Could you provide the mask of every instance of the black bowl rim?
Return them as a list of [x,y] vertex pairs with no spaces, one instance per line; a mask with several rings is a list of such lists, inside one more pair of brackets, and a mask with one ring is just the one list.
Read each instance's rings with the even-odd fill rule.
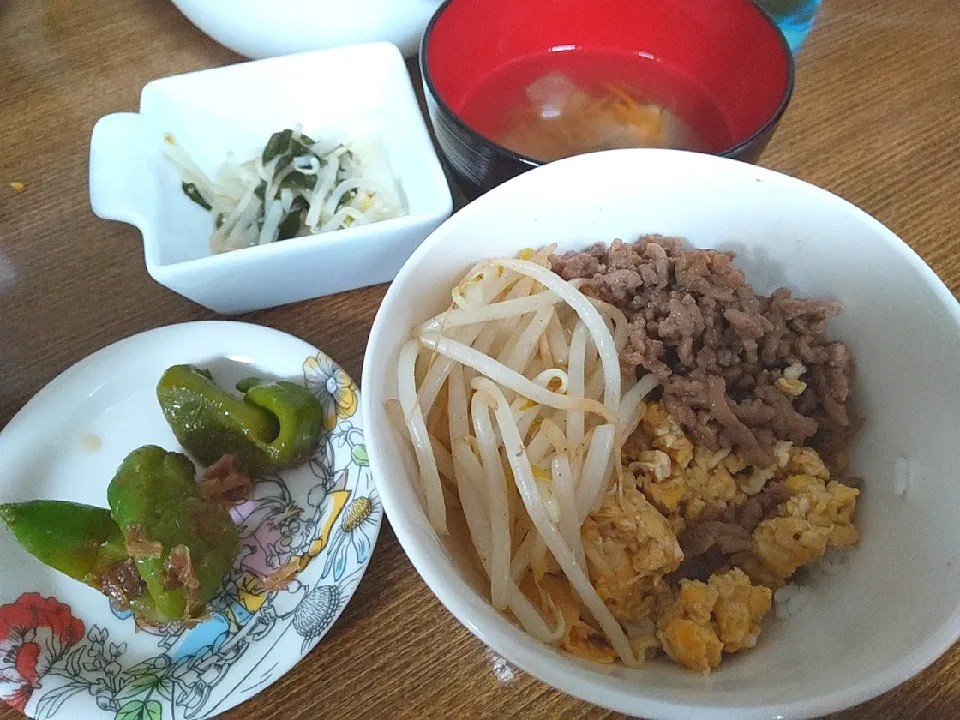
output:
[[[533,168],[541,166],[547,163],[513,151],[486,137],[471,127],[447,104],[438,91],[430,74],[427,61],[427,46],[436,24],[449,5],[458,0],[444,0],[432,16],[422,36],[418,56],[422,78],[432,98],[459,129],[463,131],[475,141],[483,143],[499,154]],[[776,110],[760,127],[747,138],[736,145],[723,151],[709,154],[726,158],[735,158],[752,145],[766,136],[781,120],[790,102],[794,88],[795,78],[795,59],[785,35],[774,20],[755,0],[751,0],[750,4],[774,30],[787,59],[787,79],[781,100]]]

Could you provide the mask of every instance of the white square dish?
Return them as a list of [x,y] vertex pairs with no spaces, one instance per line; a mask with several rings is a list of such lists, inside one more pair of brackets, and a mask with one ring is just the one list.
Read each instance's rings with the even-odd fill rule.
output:
[[[93,131],[90,150],[90,200],[95,215],[132,224],[142,232],[147,271],[157,282],[218,313],[233,314],[304,300],[392,280],[409,255],[452,212],[452,198],[421,114],[400,50],[388,43],[370,43],[251,62],[156,80],[143,87],[139,113],[116,113],[100,118]],[[162,152],[163,133],[171,133],[202,170],[212,177],[231,151],[240,157],[257,152],[273,132],[299,124],[307,133],[378,140],[407,208],[407,214],[396,219],[214,255],[208,246],[215,219],[183,194],[179,172]]]

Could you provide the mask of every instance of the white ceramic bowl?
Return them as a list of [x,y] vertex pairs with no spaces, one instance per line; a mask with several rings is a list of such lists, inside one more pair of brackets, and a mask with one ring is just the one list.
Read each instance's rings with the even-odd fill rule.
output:
[[[374,323],[364,364],[364,412],[371,463],[392,526],[414,565],[447,608],[493,650],[555,687],[599,705],[644,718],[752,720],[819,716],[869,699],[908,679],[950,647],[960,632],[960,528],[955,517],[960,503],[958,426],[960,422],[960,305],[933,272],[893,233],[855,207],[825,191],[765,169],[710,156],[658,150],[627,150],[583,156],[551,164],[507,182],[456,214],[420,246],[394,280]],[[728,658],[719,671],[707,678],[658,660],[638,670],[584,663],[537,643],[492,609],[473,570],[464,572],[457,547],[432,532],[418,498],[414,459],[383,413],[383,401],[396,395],[397,352],[413,326],[447,306],[453,283],[478,259],[557,242],[564,251],[619,237],[630,240],[649,232],[686,236],[694,246],[735,249],[750,282],[763,293],[785,285],[806,296],[838,298],[845,308],[831,330],[851,346],[859,365],[856,402],[868,421],[853,453],[853,471],[866,478],[856,517],[863,536],[843,573],[816,587],[815,599],[789,621],[768,621],[756,649]],[[897,495],[895,473],[903,469],[906,460],[911,482],[904,495]]]
[[[100,119],[93,130],[90,152],[90,200],[98,217],[130,223],[142,230],[146,268],[155,281],[219,313],[232,314],[289,303],[389,281],[416,247],[453,211],[450,190],[430,140],[406,67],[397,48],[387,43],[372,43],[257,61],[161,79],[147,84],[142,91],[139,113],[115,113]],[[271,133],[300,123],[308,134],[378,139],[409,210],[404,217],[306,238],[298,238],[219,255],[209,252],[214,217],[184,196],[178,171],[162,154],[162,135],[168,131],[208,175],[214,176],[230,151],[245,159],[261,149]],[[325,79],[348,75],[364,78],[358,92],[340,93],[334,88],[323,89]]]
[[202,31],[223,45],[247,57],[261,58],[363,42],[386,41],[399,46],[405,57],[412,56],[416,51],[425,27],[442,0],[368,0],[361,5],[335,0],[239,0],[172,0],[182,13]]

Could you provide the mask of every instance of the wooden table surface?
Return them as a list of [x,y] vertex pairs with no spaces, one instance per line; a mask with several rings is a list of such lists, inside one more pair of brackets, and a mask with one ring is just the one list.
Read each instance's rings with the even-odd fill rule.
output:
[[[0,426],[4,425],[31,396],[66,367],[110,342],[159,325],[213,317],[211,313],[159,286],[146,274],[138,232],[130,226],[98,220],[90,210],[87,191],[88,142],[95,120],[110,112],[136,109],[141,88],[148,81],[172,74],[229,64],[240,59],[201,34],[165,0],[1,0],[0,17]],[[761,163],[832,190],[876,216],[915,248],[956,294],[960,291],[960,4],[955,0],[826,0],[816,28],[798,58],[797,82],[792,104]],[[386,522],[369,569],[352,602],[321,645],[281,680],[244,705],[223,715],[230,720],[381,717],[598,718],[614,715],[559,693],[499,660],[444,609],[418,577]],[[359,378],[366,339],[385,286],[251,314],[243,319],[288,331],[334,353],[355,378]],[[874,701],[836,716],[843,719],[960,718],[960,645],[916,679]],[[20,715],[3,706],[0,720],[12,720]],[[18,195],[7,184],[16,180],[26,187]]]

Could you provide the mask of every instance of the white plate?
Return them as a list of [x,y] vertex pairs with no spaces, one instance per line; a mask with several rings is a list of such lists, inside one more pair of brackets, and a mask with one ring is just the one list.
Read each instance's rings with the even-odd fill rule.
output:
[[[94,212],[101,218],[131,223],[142,231],[146,269],[157,282],[216,312],[233,314],[280,305],[392,280],[407,257],[453,210],[450,190],[426,128],[407,69],[396,47],[386,43],[372,43],[245,63],[166,78],[148,83],[142,90],[139,113],[115,113],[101,118],[93,130],[90,149],[90,201]],[[214,217],[184,196],[178,171],[162,152],[163,133],[170,132],[205,173],[215,176],[230,152],[244,158],[254,155],[274,132],[299,125],[315,138],[369,139],[379,143],[409,212],[403,217],[309,237],[302,237],[218,255],[210,253],[209,239],[214,230]],[[326,86],[328,80],[342,78],[345,84]]]
[[[92,355],[65,371],[36,395],[0,433],[0,456],[5,459],[0,481],[0,500],[7,502],[38,498],[67,500],[106,506],[106,487],[124,456],[145,443],[180,449],[158,406],[154,389],[165,368],[176,363],[193,363],[209,368],[220,385],[226,387],[255,373],[305,383],[324,404],[329,431],[307,466],[259,481],[254,499],[232,509],[240,528],[241,551],[227,582],[211,603],[213,618],[187,632],[171,626],[162,631],[135,632],[132,619],[115,614],[102,594],[41,564],[20,547],[5,528],[0,527],[0,697],[35,718],[73,720],[197,720],[226,710],[249,698],[286,672],[319,642],[345,607],[369,562],[383,513],[367,462],[357,387],[340,367],[311,345],[279,331],[242,323],[198,322],[161,328],[127,338]],[[250,580],[297,557],[305,558],[306,566],[285,590],[263,594]]]
[[361,5],[333,0],[172,0],[174,5],[202,31],[223,45],[247,57],[260,58],[357,43],[376,41],[387,41],[399,46],[406,57],[412,56],[416,51],[425,27],[442,0],[369,0]]

